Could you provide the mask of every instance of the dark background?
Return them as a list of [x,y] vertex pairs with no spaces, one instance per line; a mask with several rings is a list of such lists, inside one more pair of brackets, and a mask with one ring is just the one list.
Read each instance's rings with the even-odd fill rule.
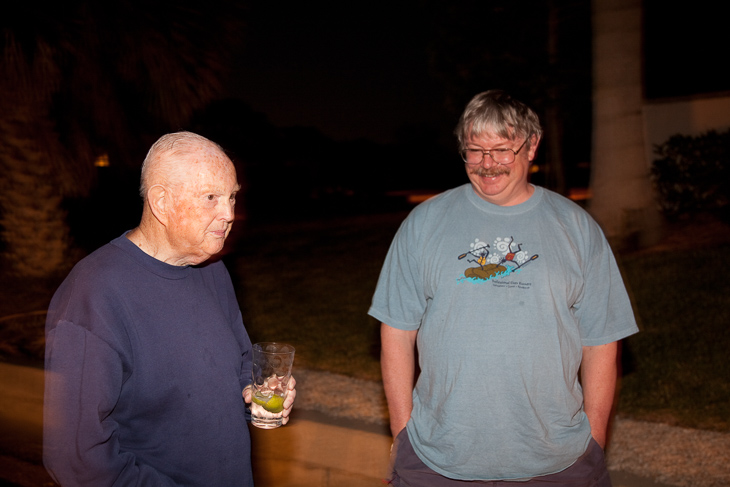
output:
[[[111,166],[97,169],[88,191],[69,192],[64,202],[75,241],[91,249],[137,223],[140,207],[137,189],[140,165],[149,146],[163,132],[194,130],[223,145],[236,164],[244,187],[241,210],[249,220],[287,220],[398,209],[402,201],[388,196],[399,191],[439,191],[466,182],[452,132],[464,104],[478,91],[503,87],[536,109],[548,132],[559,133],[557,142],[545,139],[539,152],[533,181],[564,193],[589,185],[592,119],[591,1],[587,0],[463,1],[452,3],[434,0],[349,3],[331,1],[287,4],[215,0],[203,6],[193,2],[142,2],[126,0],[111,7],[83,0],[41,9],[30,3],[19,5],[17,14],[5,16],[1,24],[20,38],[32,63],[34,36],[44,38],[57,53],[61,67],[77,69],[76,76],[59,87],[49,113],[74,164],[86,164],[68,141],[82,133],[96,153],[108,152]],[[683,5],[644,0],[644,94],[650,100],[697,95],[730,90],[730,82],[721,52],[727,44],[727,30],[713,2],[702,0]],[[140,51],[153,48],[166,52],[159,60],[174,56],[191,57],[181,79],[190,84],[189,97],[211,90],[188,116],[152,116],[150,107],[166,96],[167,110],[186,105],[187,97],[173,98],[175,79],[146,80]],[[77,60],[88,54],[85,40],[96,48],[89,62],[102,69],[121,58],[126,64],[123,76],[112,76],[114,109],[94,118],[84,96],[100,88],[96,78],[84,76]],[[551,143],[559,145],[560,168],[547,159]],[[206,79],[212,71],[222,82],[212,90]],[[153,96],[145,91],[147,82],[158,84]]]

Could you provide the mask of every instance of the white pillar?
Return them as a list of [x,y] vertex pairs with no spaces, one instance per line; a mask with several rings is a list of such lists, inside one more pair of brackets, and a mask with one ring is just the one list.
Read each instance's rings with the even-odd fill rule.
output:
[[653,198],[649,175],[650,161],[645,160],[642,109],[643,97],[642,80],[642,0],[593,0],[593,133],[591,179],[592,198],[589,209],[611,241],[616,244],[646,245],[655,241],[659,235],[659,218]]

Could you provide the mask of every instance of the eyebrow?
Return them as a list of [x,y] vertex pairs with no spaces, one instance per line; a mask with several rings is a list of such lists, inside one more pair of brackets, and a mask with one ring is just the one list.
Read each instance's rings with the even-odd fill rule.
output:
[[[204,192],[212,192],[210,191],[219,192],[225,192],[224,185],[216,183],[206,183],[208,184],[203,184],[198,187]],[[240,191],[241,187],[240,183],[236,182],[232,189],[233,192]]]

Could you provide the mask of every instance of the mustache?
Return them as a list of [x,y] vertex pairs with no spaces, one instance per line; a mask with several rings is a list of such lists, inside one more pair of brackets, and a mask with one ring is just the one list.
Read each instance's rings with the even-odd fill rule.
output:
[[476,175],[480,177],[495,177],[504,174],[510,174],[510,169],[501,166],[489,168],[478,167],[470,169],[470,173]]

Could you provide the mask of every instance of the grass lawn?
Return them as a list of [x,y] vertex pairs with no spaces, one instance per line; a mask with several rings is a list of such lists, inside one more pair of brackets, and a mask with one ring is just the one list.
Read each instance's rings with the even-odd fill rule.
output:
[[366,315],[380,270],[391,240],[405,214],[336,219],[326,222],[279,225],[245,231],[236,251],[225,259],[235,281],[243,316],[252,341],[282,341],[290,343],[297,349],[295,364],[306,368],[333,371],[364,379],[379,380],[379,322]]
[[727,354],[730,346],[730,244],[717,247],[646,254],[622,258],[623,272],[630,287],[641,333],[626,339],[627,361],[618,411],[639,417],[688,426],[730,431],[730,361]]
[[[239,229],[234,251],[224,257],[236,286],[243,315],[252,341],[285,341],[297,347],[295,366],[332,371],[364,379],[379,380],[379,324],[366,314],[381,266],[391,240],[405,213],[335,219],[320,222],[280,224]],[[726,360],[730,342],[729,280],[730,266],[730,244],[687,250],[665,251],[619,256],[642,332],[625,340],[624,373],[618,410],[623,416],[730,432],[730,361]],[[0,277],[0,360],[21,357],[42,358],[42,315],[31,313],[45,308],[57,281],[35,282]],[[5,320],[1,317],[27,312],[31,314]]]

